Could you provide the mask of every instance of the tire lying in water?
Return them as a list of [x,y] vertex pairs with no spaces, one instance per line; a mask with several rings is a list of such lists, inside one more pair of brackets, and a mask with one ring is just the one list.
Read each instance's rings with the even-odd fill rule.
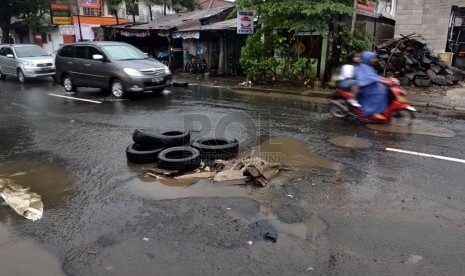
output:
[[234,158],[238,154],[239,150],[239,143],[236,139],[232,140],[223,138],[200,138],[192,141],[191,146],[199,150],[201,154],[203,159],[207,161],[214,161],[219,159],[226,160]]
[[160,133],[153,132],[140,129],[136,129],[133,134],[133,141],[137,144],[139,144],[145,147],[160,148],[165,148],[181,146],[185,145],[189,143],[191,138],[189,132],[183,131],[174,130],[170,131],[167,131]]
[[132,163],[137,163],[141,164],[157,162],[158,160],[158,154],[165,148],[152,148],[143,146],[139,144],[132,144],[126,148],[126,156],[128,161]]
[[176,81],[173,81],[172,85],[175,87],[186,87],[188,86],[188,82],[179,80],[174,80]]
[[199,168],[201,162],[200,153],[197,149],[190,147],[173,147],[165,149],[158,154],[159,166],[161,168],[171,170],[177,170],[185,172],[193,170]]

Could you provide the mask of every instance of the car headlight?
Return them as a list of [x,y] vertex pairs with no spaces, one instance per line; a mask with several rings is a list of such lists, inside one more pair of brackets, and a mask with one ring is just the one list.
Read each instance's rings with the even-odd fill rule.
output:
[[144,75],[141,72],[135,69],[131,68],[125,68],[123,69],[126,74],[130,76],[137,77],[141,77]]
[[32,62],[28,61],[22,61],[23,65],[26,66],[30,67],[34,67],[36,65]]
[[164,66],[164,72],[167,74],[171,74],[170,70],[168,66]]

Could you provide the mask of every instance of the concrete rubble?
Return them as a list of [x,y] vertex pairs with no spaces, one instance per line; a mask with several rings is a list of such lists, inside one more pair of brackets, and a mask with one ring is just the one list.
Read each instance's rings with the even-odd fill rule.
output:
[[193,172],[182,174],[178,171],[172,171],[155,168],[147,168],[148,175],[157,178],[161,177],[162,178],[170,177],[176,180],[201,179],[212,179],[216,184],[223,185],[241,185],[254,184],[262,187],[266,186],[271,179],[278,174],[282,167],[277,163],[269,163],[259,157],[252,157],[248,156],[241,159],[227,161],[217,160],[212,171],[208,167],[199,169]]

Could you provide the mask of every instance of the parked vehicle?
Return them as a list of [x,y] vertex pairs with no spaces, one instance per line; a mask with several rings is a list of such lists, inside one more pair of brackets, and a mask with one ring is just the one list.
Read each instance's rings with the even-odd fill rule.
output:
[[186,72],[197,73],[203,73],[205,72],[207,68],[207,64],[205,58],[199,57],[200,56],[189,55],[189,58],[185,66],[185,70]]
[[379,123],[389,123],[392,117],[406,119],[410,124],[415,116],[416,109],[410,105],[405,92],[399,86],[399,82],[397,79],[393,79],[392,83],[388,88],[388,105],[385,111],[381,115],[383,116],[368,116],[364,115],[360,108],[353,106],[347,101],[352,98],[352,91],[340,88],[336,88],[329,106],[329,110],[332,115],[337,118],[343,119],[351,117],[355,117],[364,119],[370,122]]
[[167,86],[171,84],[172,76],[169,68],[158,61],[150,57],[135,47],[129,44],[120,42],[110,42],[96,41],[94,42],[79,42],[63,46],[58,52],[55,60],[56,66],[56,80],[62,84],[66,92],[74,92],[79,87],[93,87],[105,89],[109,89],[115,98],[123,98],[128,92],[161,91]]
[[51,54],[47,54],[42,48],[37,45],[31,44],[4,44],[0,46],[0,79],[4,80],[6,76],[12,76],[17,77],[20,82],[23,83],[27,81],[27,79],[55,76],[55,71],[54,58]]

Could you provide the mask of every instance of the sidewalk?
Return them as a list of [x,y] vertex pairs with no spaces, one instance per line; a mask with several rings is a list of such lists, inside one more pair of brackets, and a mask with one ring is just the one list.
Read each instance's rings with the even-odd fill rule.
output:
[[[182,79],[191,83],[195,83],[200,85],[219,86],[223,86],[233,90],[265,93],[274,93],[299,96],[304,96],[316,98],[329,98],[332,94],[334,90],[327,88],[314,88],[302,86],[297,86],[285,83],[270,84],[264,85],[249,85],[244,83],[244,77],[211,77],[206,79],[201,75],[197,74],[177,73],[174,79]],[[461,85],[460,84],[452,87],[432,87],[428,88],[408,87],[402,87],[407,93],[412,105],[421,110],[437,111],[444,115],[465,117],[465,84]]]

